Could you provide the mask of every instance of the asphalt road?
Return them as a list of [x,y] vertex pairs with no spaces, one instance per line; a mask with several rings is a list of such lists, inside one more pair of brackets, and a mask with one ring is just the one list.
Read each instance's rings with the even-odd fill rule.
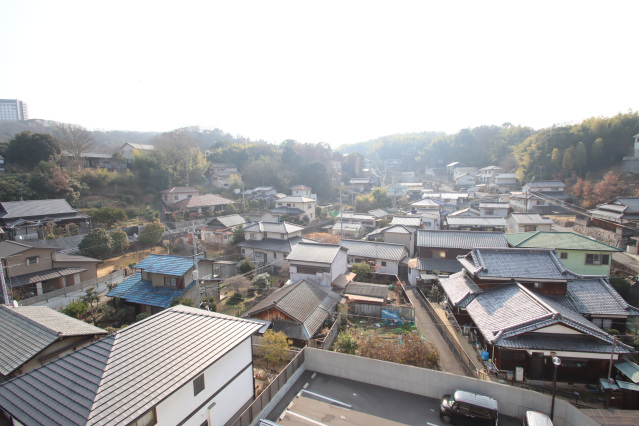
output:
[[[332,425],[341,426],[364,425],[368,426],[387,425],[415,425],[442,426],[443,422],[439,418],[440,400],[326,375],[316,374],[315,378],[311,378],[312,372],[305,372],[294,388],[269,415],[268,419],[282,425]],[[500,415],[499,426],[513,426],[521,424],[521,420]],[[307,382],[307,388],[302,389]]]

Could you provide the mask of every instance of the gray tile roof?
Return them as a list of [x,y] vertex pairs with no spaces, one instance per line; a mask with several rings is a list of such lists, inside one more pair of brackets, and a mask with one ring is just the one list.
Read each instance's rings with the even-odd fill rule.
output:
[[619,204],[628,208],[624,211],[627,213],[635,213],[639,212],[639,197],[619,197],[613,201],[613,204]]
[[317,201],[311,198],[299,196],[286,196],[277,200],[276,199],[276,203],[307,203],[314,203]]
[[48,245],[36,242],[16,241],[2,241],[0,244],[0,258],[7,258],[14,255],[30,250],[34,248],[41,248],[55,250],[54,248]]
[[639,316],[639,310],[627,303],[609,283],[607,279],[602,277],[581,277],[576,279],[568,281],[566,295],[560,296],[548,296],[554,301],[583,315]]
[[215,194],[208,194],[202,195],[193,196],[187,199],[182,200],[174,204],[180,208],[191,208],[206,207],[222,205],[233,204],[233,201]]
[[627,377],[634,383],[639,383],[639,365],[631,361],[622,361],[615,364],[615,367]]
[[228,228],[229,227],[234,227],[238,225],[242,225],[246,223],[246,220],[241,216],[237,214],[230,214],[232,215],[219,216],[209,221],[209,225],[213,223],[218,223],[223,226]]
[[176,306],[136,323],[101,340],[10,381],[0,387],[0,406],[23,425],[45,424],[78,425],[94,424],[107,425],[128,424],[191,381],[236,346],[247,339],[262,327],[261,323],[183,306]]
[[388,286],[386,285],[366,283],[356,282],[350,282],[346,287],[344,293],[346,295],[356,295],[363,296],[386,299],[388,292]]
[[418,258],[417,269],[421,271],[438,271],[441,273],[452,273],[459,272],[463,269],[461,265],[457,259],[438,259],[422,258]]
[[4,202],[0,202],[0,205],[6,213],[0,215],[4,220],[35,217],[42,216],[66,214],[76,214],[79,212],[70,206],[66,200],[62,199],[54,199],[50,200],[37,200]]
[[565,280],[576,277],[574,273],[569,272],[552,249],[509,249],[475,248],[468,255],[457,258],[465,269],[481,278],[491,277],[506,278],[528,281],[536,279],[553,280]]
[[300,336],[290,335],[288,336],[306,340],[313,337],[342,298],[329,288],[310,280],[305,279],[281,288],[273,292],[246,313],[244,317],[248,318],[268,309],[276,309],[293,319],[295,323],[303,325],[300,330],[304,333]]
[[343,212],[338,215],[337,215],[335,219],[339,222],[340,218],[352,220],[360,220],[364,221],[371,220],[376,220],[376,216],[370,214],[366,214],[349,212]]
[[260,240],[246,240],[237,244],[238,247],[245,248],[250,248],[254,250],[266,250],[275,252],[279,252],[289,254],[296,245],[301,242],[312,244],[316,241],[298,236],[287,239],[264,238]]
[[336,231],[347,230],[358,232],[362,231],[364,228],[363,224],[357,223],[342,223],[338,222],[333,225],[332,230]]
[[381,209],[374,209],[367,212],[367,213],[374,216],[379,219],[380,218],[382,218],[388,216],[388,213],[385,211]]
[[44,306],[31,306],[9,307],[0,304],[0,374],[7,376],[27,362],[62,337],[87,335],[88,336],[107,334],[104,330],[68,316]]
[[391,225],[399,225],[408,226],[412,227],[417,228],[421,226],[421,216],[394,216],[391,222]]
[[[538,336],[531,336],[531,332],[555,325],[561,325],[576,330],[601,342],[600,348],[593,344],[587,352],[610,352],[613,340],[611,336],[577,313],[556,303],[548,298],[528,290],[519,283],[500,285],[476,295],[466,308],[472,319],[486,340],[494,344],[501,346],[513,347],[515,341],[528,341],[536,339],[544,339],[548,343],[556,334],[548,333]],[[580,351],[584,350],[584,346],[580,344],[581,336],[574,340],[572,335],[562,334],[560,340],[563,350]],[[628,346],[618,343],[620,353],[626,353],[631,350]]]
[[619,252],[623,250],[600,242],[592,238],[572,232],[562,232],[537,231],[531,232],[509,234],[505,235],[509,243],[513,246],[521,248],[547,248],[567,250],[600,251],[607,252]]
[[160,194],[178,194],[182,193],[189,194],[189,193],[193,194],[193,193],[197,194],[198,190],[194,188],[188,187],[174,187],[172,188],[161,191],[160,190]]
[[299,242],[291,251],[287,257],[287,260],[292,261],[300,261],[331,264],[340,251],[346,252],[346,248],[336,244],[315,243]]
[[445,204],[443,201],[437,199],[429,198],[426,198],[410,203],[409,206],[418,207],[434,208],[438,208]]
[[391,225],[393,226],[386,227],[383,231],[384,233],[389,232],[387,233],[406,234],[412,234],[411,230],[402,225]]
[[552,225],[553,223],[552,219],[542,217],[542,216],[536,213],[512,213],[506,218],[507,220],[511,219],[517,224],[523,225],[528,224],[547,224]]
[[263,232],[282,233],[280,234],[289,233],[293,233],[298,231],[302,231],[304,228],[300,226],[286,222],[258,222],[249,225],[244,228],[244,232]]
[[17,276],[11,276],[7,278],[7,285],[14,287],[26,285],[44,281],[76,274],[86,271],[86,269],[78,267],[66,267],[64,268],[54,268]]
[[562,188],[566,186],[563,182],[559,181],[536,181],[532,182],[529,182],[524,185],[527,186],[531,188],[538,188],[551,187]]
[[488,227],[506,227],[507,223],[505,218],[497,217],[464,217],[454,216],[452,217],[448,216],[446,220],[449,226],[465,226]]
[[348,255],[368,258],[373,259],[380,259],[396,261],[398,262],[408,255],[408,251],[404,245],[380,242],[342,239],[339,244],[348,249]]
[[508,243],[503,233],[499,232],[477,231],[439,230],[418,230],[417,239],[417,247],[424,247],[446,248],[465,249],[470,249],[479,247],[500,248],[508,248]]
[[483,291],[469,278],[463,272],[459,272],[452,275],[448,278],[442,278],[440,282],[447,296],[453,305],[465,308],[474,298],[478,294]]

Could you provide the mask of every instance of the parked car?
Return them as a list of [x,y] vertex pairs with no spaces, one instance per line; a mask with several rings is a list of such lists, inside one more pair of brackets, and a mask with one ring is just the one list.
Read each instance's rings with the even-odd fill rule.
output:
[[523,426],[553,426],[553,423],[549,416],[540,412],[534,411],[527,411],[524,416],[523,421]]
[[462,390],[457,390],[451,394],[447,394],[443,395],[440,409],[440,419],[445,423],[453,423],[496,426],[498,423],[498,405],[496,400],[490,397]]

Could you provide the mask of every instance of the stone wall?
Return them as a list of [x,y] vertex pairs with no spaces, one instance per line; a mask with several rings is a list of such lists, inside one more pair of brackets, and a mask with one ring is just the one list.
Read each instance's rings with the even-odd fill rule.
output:
[[623,238],[619,235],[614,232],[595,227],[588,227],[581,223],[576,222],[573,228],[573,231],[583,235],[588,236],[594,238],[599,241],[609,245],[623,249],[625,249],[629,242],[629,238]]

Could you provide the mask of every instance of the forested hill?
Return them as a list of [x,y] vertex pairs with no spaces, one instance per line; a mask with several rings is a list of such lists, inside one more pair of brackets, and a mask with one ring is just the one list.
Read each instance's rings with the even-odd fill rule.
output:
[[639,114],[634,111],[610,117],[589,118],[578,124],[552,127],[538,130],[522,126],[514,126],[509,123],[499,126],[481,126],[470,129],[464,129],[453,135],[431,132],[415,133],[388,136],[365,142],[343,146],[337,149],[343,153],[359,152],[374,161],[395,158],[402,159],[406,168],[421,172],[427,167],[442,167],[454,161],[461,161],[468,165],[480,167],[497,164],[508,170],[516,170],[520,178],[528,180],[534,175],[546,179],[572,175],[585,176],[589,175],[598,176],[621,162],[623,156],[632,154],[634,135],[639,134]]

